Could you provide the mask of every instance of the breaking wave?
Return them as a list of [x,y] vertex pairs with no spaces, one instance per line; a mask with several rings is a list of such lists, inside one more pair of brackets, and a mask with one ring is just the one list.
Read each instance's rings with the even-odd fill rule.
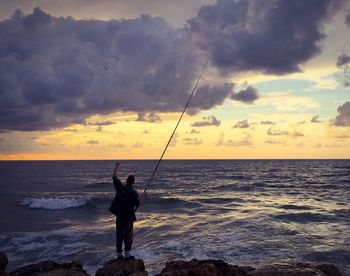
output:
[[32,209],[40,209],[57,210],[80,207],[86,205],[91,202],[91,198],[89,197],[67,198],[37,198],[27,197],[21,202],[21,205],[26,206],[27,206]]

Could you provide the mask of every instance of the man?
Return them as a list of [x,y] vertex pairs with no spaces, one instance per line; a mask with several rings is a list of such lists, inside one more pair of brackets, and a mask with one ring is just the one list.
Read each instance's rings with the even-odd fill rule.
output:
[[124,259],[122,247],[124,241],[125,259],[136,259],[130,253],[133,240],[133,224],[136,219],[135,213],[135,209],[139,207],[140,203],[138,193],[133,189],[133,185],[135,181],[135,177],[133,175],[129,175],[126,181],[126,185],[123,185],[117,176],[118,169],[121,163],[116,162],[115,168],[113,172],[113,182],[116,192],[115,197],[109,210],[116,216],[116,243],[117,259]]

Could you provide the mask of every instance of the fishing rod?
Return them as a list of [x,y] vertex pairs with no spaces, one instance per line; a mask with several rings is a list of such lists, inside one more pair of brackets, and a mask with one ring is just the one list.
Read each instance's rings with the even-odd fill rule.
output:
[[205,62],[202,69],[200,74],[198,78],[187,102],[183,110],[181,115],[178,120],[176,125],[166,145],[157,163],[149,180],[144,189],[144,194],[145,194],[157,170],[169,145],[178,127],[187,108],[194,94],[201,79],[207,65],[209,58],[210,57],[208,57]]

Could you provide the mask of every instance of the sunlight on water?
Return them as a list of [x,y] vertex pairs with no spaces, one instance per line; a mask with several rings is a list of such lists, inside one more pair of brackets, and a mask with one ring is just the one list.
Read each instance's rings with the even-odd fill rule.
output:
[[[350,234],[348,230],[350,226],[350,175],[348,171],[350,161],[316,160],[262,161],[164,161],[156,178],[150,188],[144,205],[139,208],[135,225],[134,252],[137,257],[143,258],[150,273],[157,272],[167,261],[176,259],[207,258],[222,259],[233,264],[250,264],[257,265],[273,261],[329,262],[337,265],[346,272],[350,273]],[[115,243],[115,218],[107,211],[115,193],[109,177],[113,162],[76,161],[68,163],[58,162],[49,163],[38,162],[26,169],[26,163],[22,163],[22,175],[16,177],[1,190],[1,215],[6,216],[9,211],[17,215],[7,218],[7,224],[1,226],[0,250],[9,254],[11,268],[28,263],[48,259],[61,261],[79,258],[92,273],[113,255]],[[135,188],[141,190],[154,165],[153,161],[126,161],[122,163],[121,180],[131,171],[138,171]],[[1,163],[0,177],[11,180],[9,167],[14,163]],[[52,167],[57,169],[65,163],[63,173],[52,178]],[[27,197],[40,207],[32,209],[29,203],[20,205]],[[40,176],[33,175],[32,170],[40,170],[44,173]],[[21,189],[16,188],[20,182]]]

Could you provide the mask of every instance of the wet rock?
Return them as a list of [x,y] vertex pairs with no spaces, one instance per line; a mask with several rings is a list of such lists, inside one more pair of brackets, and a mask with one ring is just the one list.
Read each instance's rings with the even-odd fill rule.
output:
[[96,276],[147,276],[149,272],[145,271],[145,268],[143,260],[137,260],[139,259],[131,260],[120,260],[114,259],[105,263],[105,265],[101,268],[99,268],[96,272]]
[[59,264],[51,261],[45,261],[35,264],[28,265],[13,271],[8,274],[11,276],[69,276],[86,276],[88,275],[83,269],[81,264],[76,262]]
[[8,263],[8,259],[6,254],[4,252],[0,252],[0,272],[2,272],[6,270],[6,267]]
[[247,275],[252,276],[341,276],[339,269],[333,265],[319,265],[313,266],[315,265],[300,263],[295,264],[275,264],[262,267],[248,273]]
[[231,265],[221,260],[199,260],[193,259],[189,262],[183,261],[177,261],[167,262],[165,267],[158,276],[245,276],[248,272],[253,270],[254,268],[248,266],[244,266],[240,267],[235,265]]
[[324,264],[320,265],[316,265],[300,263],[294,264],[272,264],[256,269],[249,266],[241,266],[231,265],[221,260],[204,260],[200,261],[194,259],[189,262],[183,261],[178,261],[168,262],[165,267],[158,276],[236,276],[341,276],[340,270],[336,266]]

